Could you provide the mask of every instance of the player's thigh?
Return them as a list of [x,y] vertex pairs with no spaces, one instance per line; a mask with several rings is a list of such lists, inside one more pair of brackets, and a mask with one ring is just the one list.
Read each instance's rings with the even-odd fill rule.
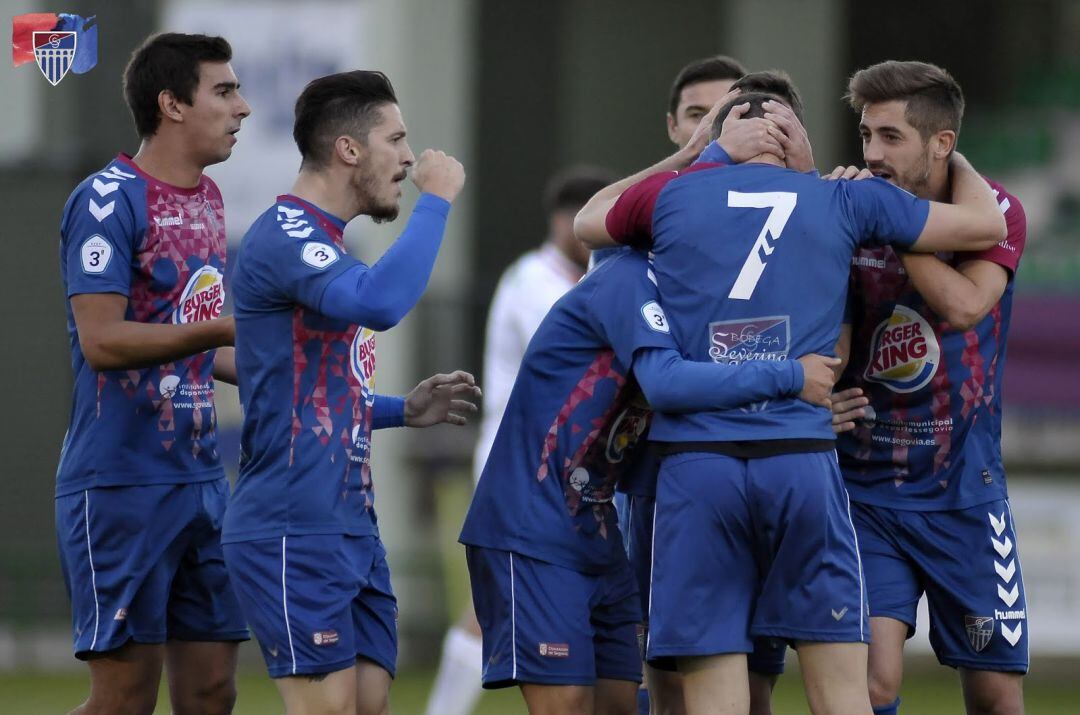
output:
[[686,453],[666,457],[662,463],[657,493],[649,619],[648,656],[649,660],[673,656],[751,652],[752,646],[747,630],[760,575],[753,553],[754,527],[745,490],[745,461],[711,453]]
[[649,665],[645,665],[645,677],[650,699],[651,712],[660,715],[682,715],[686,712],[683,694],[682,674],[674,671],[659,669]]
[[593,686],[598,675],[594,644],[595,630],[591,620],[598,587],[597,577],[507,551],[469,546],[467,555],[477,617],[482,631],[483,667],[482,680],[485,688],[497,688],[526,684],[550,686]]
[[637,715],[637,700],[638,684],[630,681],[599,678],[594,687],[594,704],[593,711],[594,715]]
[[398,614],[397,601],[392,588],[390,570],[388,566],[385,549],[379,537],[345,537],[345,542],[351,544],[350,552],[359,556],[371,552],[370,565],[365,567],[363,563],[357,563],[357,573],[361,581],[360,591],[352,604],[355,655],[381,667],[391,679],[396,674],[397,644],[397,624]]
[[107,653],[91,653],[86,658],[90,673],[91,689],[89,702],[103,712],[117,711],[152,712],[155,706],[164,658],[164,647],[159,644],[142,644],[130,642]]
[[1017,536],[1007,499],[962,510],[906,514],[915,556],[924,575],[930,618],[931,644],[940,661],[953,667],[1000,672],[1026,673],[1029,661],[1027,607]]
[[235,676],[240,645],[235,642],[203,642],[170,640],[165,647],[165,651],[170,697],[175,715],[190,713],[229,713],[236,698]]
[[249,639],[249,633],[226,568],[221,540],[221,529],[228,498],[229,488],[227,480],[223,479],[190,485],[186,489],[186,498],[192,501],[194,516],[187,529],[188,540],[175,574],[170,591],[168,609],[168,639],[197,642],[235,642]]
[[903,675],[903,654],[905,641],[909,637],[910,629],[907,623],[888,617],[870,617],[871,637],[868,654],[868,682],[872,703],[881,706],[892,702],[899,696]]
[[971,670],[966,668],[960,668],[960,675],[965,704],[968,715],[1022,715],[1024,711],[1023,694],[1023,675],[1019,673]]
[[170,587],[187,543],[186,530],[193,516],[191,500],[183,498],[184,485],[158,485],[142,487],[115,487],[91,489],[56,498],[56,523],[61,563],[72,606],[73,630],[76,656],[83,660],[92,654],[112,651],[131,641],[139,643],[163,643],[167,637],[167,607]]
[[533,683],[521,683],[520,688],[530,715],[591,715],[593,711],[594,697],[594,687],[585,685],[553,685]]
[[284,702],[286,715],[357,715],[357,686],[356,665],[330,673],[280,677],[273,680]]
[[389,691],[392,679],[391,674],[382,665],[362,657],[356,660],[357,715],[381,715],[389,711]]
[[755,546],[764,574],[750,632],[753,636],[829,642],[865,642],[870,638],[866,612],[866,593],[854,529],[851,521],[847,495],[833,451],[791,454],[748,460],[749,487],[756,541]]
[[745,653],[695,657],[683,657],[678,659],[678,667],[683,676],[683,694],[687,712],[691,715],[706,713],[713,715],[741,715],[749,711],[750,701],[747,666]]
[[798,642],[797,649],[806,695],[811,711],[815,715],[842,713],[854,715],[870,715],[871,711],[867,683],[867,644],[861,643]]
[[[275,538],[224,544],[225,556],[231,580],[242,609],[259,642],[271,678],[295,676],[322,676],[354,667],[356,657],[353,604],[362,587],[355,565],[364,555],[349,554],[347,541],[340,535],[307,535]],[[365,560],[370,564],[370,552]]]

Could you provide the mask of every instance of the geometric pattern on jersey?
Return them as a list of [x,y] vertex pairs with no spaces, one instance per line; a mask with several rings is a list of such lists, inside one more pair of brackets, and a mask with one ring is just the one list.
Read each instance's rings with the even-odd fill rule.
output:
[[[224,302],[225,242],[223,202],[216,186],[205,174],[193,188],[174,187],[147,175],[123,153],[105,168],[84,180],[68,200],[61,226],[62,248],[61,269],[67,295],[114,292],[128,297],[126,320],[155,324],[181,324],[219,318]],[[95,373],[85,362],[69,302],[68,327],[75,383],[72,416],[57,476],[59,494],[90,487],[140,484],[151,475],[156,483],[177,483],[214,478],[221,473],[216,440],[216,415],[213,404],[213,349],[153,367]]]

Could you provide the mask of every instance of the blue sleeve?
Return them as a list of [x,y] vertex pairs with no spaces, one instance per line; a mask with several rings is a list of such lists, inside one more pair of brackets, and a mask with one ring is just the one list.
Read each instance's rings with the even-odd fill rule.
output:
[[405,426],[405,421],[404,413],[405,403],[405,397],[375,394],[372,412],[372,430]]
[[730,156],[723,148],[717,140],[710,143],[702,152],[694,163],[704,162],[709,163],[713,163],[734,164]]
[[647,260],[635,253],[628,253],[607,259],[588,279],[595,282],[595,287],[588,304],[588,320],[613,350],[621,364],[628,366],[632,364],[635,352],[644,347],[655,347],[676,350],[677,346],[670,333],[670,327],[659,301],[658,291],[650,276],[651,272]]
[[130,296],[133,260],[145,230],[145,222],[138,222],[127,194],[112,184],[111,195],[102,196],[88,183],[77,190],[68,201],[61,223],[61,244],[64,260],[64,276],[68,298],[76,294],[115,293]]
[[754,402],[782,397],[797,396],[803,388],[804,376],[802,365],[796,360],[774,361],[749,361],[739,365],[686,361],[676,350],[657,348],[643,348],[636,353],[633,365],[634,374],[648,402],[653,409],[663,412],[691,412],[714,409],[728,409]]
[[929,202],[914,195],[879,178],[862,180],[840,180],[838,189],[846,199],[844,203],[849,221],[855,233],[856,242],[862,245],[879,245],[888,244],[904,250],[915,243],[924,228],[929,212]]
[[441,243],[450,203],[431,194],[422,194],[403,233],[377,263],[369,268],[358,262],[338,274],[326,286],[317,305],[321,314],[378,330],[386,330],[397,324],[419,300],[432,273]]

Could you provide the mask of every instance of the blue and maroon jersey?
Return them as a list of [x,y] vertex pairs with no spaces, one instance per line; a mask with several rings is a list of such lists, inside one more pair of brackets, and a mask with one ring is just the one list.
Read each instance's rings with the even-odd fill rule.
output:
[[626,559],[612,501],[618,478],[632,471],[643,451],[650,413],[630,372],[634,351],[647,347],[675,348],[662,315],[646,258],[633,251],[622,251],[599,264],[553,306],[530,341],[459,539],[464,544],[511,551],[583,572],[601,572]]
[[[656,280],[675,340],[689,360],[737,365],[752,360],[783,361],[811,353],[833,355],[844,311],[851,257],[862,244],[912,245],[923,230],[930,204],[880,179],[830,181],[767,164],[720,165],[701,162],[682,172],[657,173],[627,189],[606,216],[607,233],[620,243],[651,247]],[[738,408],[681,414],[656,414],[650,433],[652,440],[672,443],[789,440],[833,441],[830,411],[790,396]]]
[[850,360],[838,387],[861,387],[870,400],[868,418],[858,422],[856,429],[838,436],[838,456],[853,501],[895,508],[919,510],[961,509],[1006,497],[1007,488],[1000,450],[1002,380],[1014,289],[1014,275],[1026,241],[1026,218],[1020,202],[991,180],[1007,222],[1008,236],[1002,243],[980,253],[942,255],[953,266],[975,258],[1001,264],[1011,275],[999,303],[972,329],[960,332],[936,315],[910,283],[899,257],[889,248],[861,249],[852,259],[849,317],[853,327]]
[[[186,323],[219,317],[223,306],[226,245],[223,202],[217,186],[205,175],[194,188],[173,187],[142,172],[127,155],[122,154],[78,185],[66,204],[61,223],[61,272],[67,298],[80,294],[116,293],[129,298],[125,320],[162,324]],[[224,476],[217,449],[212,350],[155,367],[96,373],[85,360],[69,301],[67,308],[67,324],[74,376],[74,393],[70,420],[57,473],[57,496],[97,487],[198,482]]]
[[[236,361],[241,402],[244,409],[239,476],[223,526],[223,541],[243,541],[292,535],[319,534],[378,535],[370,461],[371,431],[381,426],[380,409],[375,392],[375,332],[368,327],[327,315],[322,300],[330,283],[351,269],[368,267],[345,252],[343,240],[344,221],[295,196],[284,195],[247,230],[237,255],[232,287],[236,309]],[[425,229],[442,233],[450,203],[425,193],[417,200],[410,226],[419,213],[431,218]]]

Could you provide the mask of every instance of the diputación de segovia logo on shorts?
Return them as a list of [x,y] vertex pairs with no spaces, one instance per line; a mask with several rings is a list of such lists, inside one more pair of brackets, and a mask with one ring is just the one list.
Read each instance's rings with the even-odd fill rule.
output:
[[12,55],[14,68],[33,61],[49,83],[55,87],[69,72],[84,74],[96,66],[98,37],[95,15],[87,18],[67,13],[31,13],[14,16],[12,30]]

